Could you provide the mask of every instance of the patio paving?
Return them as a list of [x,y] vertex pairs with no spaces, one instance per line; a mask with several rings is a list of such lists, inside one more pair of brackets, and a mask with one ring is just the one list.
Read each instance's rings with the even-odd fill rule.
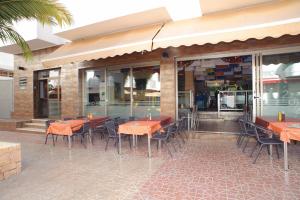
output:
[[[104,151],[104,141],[97,140],[93,146],[89,144],[87,150],[77,141],[70,151],[60,137],[57,145],[53,147],[51,141],[44,146],[44,135],[25,134],[0,131],[0,141],[20,142],[22,149],[22,173],[0,182],[0,200],[27,199],[34,200],[63,199],[61,200],[73,199],[147,199],[151,200],[162,199],[300,199],[300,145],[289,145],[289,152],[290,170],[284,173],[282,153],[280,161],[275,157],[271,160],[265,149],[255,165],[249,157],[250,147],[245,154],[235,145],[235,136],[229,135],[191,133],[189,141],[171,159],[165,149],[157,151],[154,142],[152,148],[153,156],[150,160],[146,157],[147,151],[146,140],[140,141],[138,149],[130,150],[126,141],[122,143],[122,156],[118,155],[112,143],[109,146],[108,151]],[[252,147],[253,143],[248,146]]]

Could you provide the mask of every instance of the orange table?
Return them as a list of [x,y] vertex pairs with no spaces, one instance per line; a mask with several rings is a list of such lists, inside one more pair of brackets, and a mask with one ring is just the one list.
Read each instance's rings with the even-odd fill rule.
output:
[[158,117],[153,117],[150,119],[147,117],[138,119],[138,121],[159,121],[162,126],[164,126],[171,123],[172,122],[172,118],[168,116],[156,116]]
[[66,136],[68,137],[68,145],[70,149],[72,145],[71,142],[71,137],[73,134],[73,132],[78,130],[82,127],[85,120],[79,119],[81,120],[70,120],[57,122],[51,123],[47,130],[47,134],[52,134]]
[[133,135],[133,139],[135,135],[143,135],[147,134],[148,136],[148,156],[151,157],[151,140],[152,134],[153,134],[158,131],[162,128],[160,122],[161,121],[132,121],[119,125],[119,131],[118,129],[119,135],[119,152],[121,152],[121,134],[128,134]]
[[290,143],[290,140],[296,140],[300,141],[300,128],[291,128],[290,126],[294,124],[300,124],[300,119],[294,119],[296,118],[288,119],[282,122],[278,122],[274,116],[274,118],[268,117],[257,117],[256,119],[256,123],[265,127],[271,130],[275,133],[280,135],[280,141],[281,139],[284,143],[284,169],[288,171],[288,160],[287,147],[287,143]]

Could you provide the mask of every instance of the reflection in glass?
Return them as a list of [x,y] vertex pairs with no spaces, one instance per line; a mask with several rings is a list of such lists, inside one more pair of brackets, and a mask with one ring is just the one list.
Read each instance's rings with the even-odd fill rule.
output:
[[143,117],[150,114],[151,112],[151,116],[159,116],[160,114],[160,71],[159,66],[155,66],[157,67],[152,67],[134,68],[133,71],[133,115],[137,117]]
[[294,53],[271,55],[263,56],[263,63],[262,67],[263,75],[263,116],[277,116],[278,111],[285,112],[287,117],[300,117],[300,53]]
[[131,84],[130,71],[131,70],[128,68],[116,70],[108,71],[107,74],[107,97],[108,101],[107,104],[107,114],[110,116],[115,117],[119,116],[123,118],[129,118],[127,117],[131,115],[130,104],[131,106],[131,100],[130,96],[131,90]]
[[61,88],[58,79],[49,79],[48,82],[48,116],[53,117],[59,117],[60,115],[60,110],[61,92]]
[[85,82],[86,80],[85,89],[85,93],[83,102],[84,106],[84,114],[87,115],[91,113],[94,115],[105,115],[105,75],[104,70],[89,70],[85,72]]

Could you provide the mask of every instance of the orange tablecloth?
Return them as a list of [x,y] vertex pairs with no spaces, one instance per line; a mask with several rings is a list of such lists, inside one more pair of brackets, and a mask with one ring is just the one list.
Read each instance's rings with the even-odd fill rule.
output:
[[275,132],[276,133],[280,134],[280,140],[284,141],[285,142],[290,142],[291,139],[300,141],[300,128],[291,128],[287,126],[291,125],[296,123],[294,122],[270,122],[268,128]]
[[300,119],[289,119],[283,122],[278,122],[274,116],[274,118],[266,117],[257,117],[256,119],[256,123],[258,123],[258,124],[266,127],[267,128],[280,135],[280,140],[284,141],[285,142],[290,142],[291,139],[300,141],[300,129],[298,128],[293,128],[287,127],[293,124],[298,124],[300,123]]
[[119,125],[119,129],[118,132],[124,134],[140,135],[144,135],[147,134],[151,136],[154,133],[161,129],[161,125],[159,121],[132,121]]
[[63,135],[72,135],[74,131],[75,131],[79,130],[82,126],[84,122],[84,120],[69,120],[67,121],[57,122],[51,123],[47,130],[47,134],[52,133],[52,134]]
[[168,116],[158,116],[156,117],[152,117],[151,120],[150,119],[145,117],[146,118],[142,118],[138,119],[138,121],[159,121],[162,126],[169,124],[172,122],[172,118]]
[[91,128],[93,129],[102,124],[108,119],[108,117],[102,116],[98,116],[96,117],[91,118],[93,119],[89,119],[90,125]]

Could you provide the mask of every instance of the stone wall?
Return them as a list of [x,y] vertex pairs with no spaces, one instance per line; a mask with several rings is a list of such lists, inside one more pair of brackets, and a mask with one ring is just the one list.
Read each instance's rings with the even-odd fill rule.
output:
[[21,149],[20,144],[8,143],[4,142],[0,142],[0,181],[4,180],[13,175],[16,175],[20,173],[21,171]]
[[[51,68],[47,68],[42,65],[42,59],[49,54],[53,52],[57,48],[50,48],[46,49],[40,50],[33,52],[33,60],[26,61],[21,55],[15,55],[15,64],[14,87],[14,111],[12,114],[13,118],[18,119],[30,119],[34,118],[34,82],[33,78],[34,76],[34,72],[40,70],[51,69]],[[78,63],[71,63],[66,65],[60,66],[54,66],[53,68],[60,68],[61,72],[61,89],[62,94],[61,105],[61,116],[78,115],[79,113],[79,98],[78,89],[79,85],[78,74]],[[27,78],[27,85],[25,89],[20,89],[19,84],[19,80],[22,76]],[[25,70],[20,70],[19,67],[25,68]]]

